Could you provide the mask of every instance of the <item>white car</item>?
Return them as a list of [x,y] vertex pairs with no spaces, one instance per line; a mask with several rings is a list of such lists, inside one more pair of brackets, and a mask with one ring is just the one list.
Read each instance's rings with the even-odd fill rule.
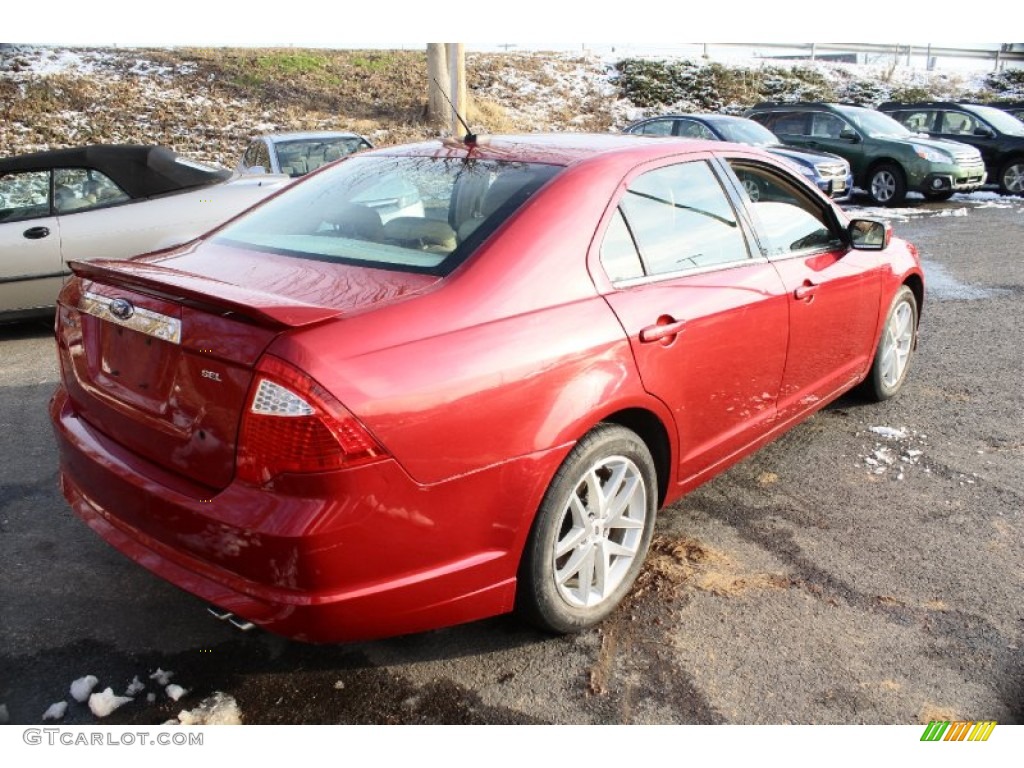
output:
[[372,144],[363,136],[349,132],[323,131],[319,132],[298,132],[267,134],[253,138],[248,145],[238,166],[239,171],[249,173],[283,173],[292,177],[302,176],[328,163],[363,149],[372,148]]
[[283,175],[241,175],[188,160],[161,146],[97,145],[87,147],[50,151],[0,159],[0,319],[11,320],[52,308],[63,282],[70,273],[68,262],[101,258],[119,259],[182,244],[212,229],[291,182]]

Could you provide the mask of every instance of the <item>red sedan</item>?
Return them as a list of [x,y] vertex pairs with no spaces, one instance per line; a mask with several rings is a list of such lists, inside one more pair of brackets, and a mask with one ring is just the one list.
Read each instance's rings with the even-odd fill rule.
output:
[[[904,383],[916,341],[924,278],[916,251],[876,220],[852,220],[788,167],[754,148],[721,143],[567,134],[434,142],[361,153],[313,174],[193,244],[129,261],[80,263],[60,297],[57,334],[63,379],[50,408],[60,448],[62,490],[76,513],[102,537],[143,566],[243,621],[301,640],[333,642],[413,632],[516,610],[544,629],[565,633],[590,627],[609,614],[632,586],[648,548],[657,511],[857,385],[872,399],[890,398]],[[420,215],[401,215],[413,193],[423,205]]]

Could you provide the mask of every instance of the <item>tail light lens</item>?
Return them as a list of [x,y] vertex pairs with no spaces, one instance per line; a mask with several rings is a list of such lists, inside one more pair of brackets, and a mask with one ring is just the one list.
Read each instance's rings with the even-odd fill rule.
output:
[[334,470],[379,460],[386,452],[360,422],[321,386],[307,375],[276,357],[266,356],[258,364],[242,421],[237,456],[237,478],[260,486],[279,475],[287,473],[310,473]]

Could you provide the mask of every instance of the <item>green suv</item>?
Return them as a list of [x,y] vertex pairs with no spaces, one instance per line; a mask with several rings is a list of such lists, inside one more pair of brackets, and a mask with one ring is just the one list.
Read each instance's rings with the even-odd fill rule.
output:
[[986,170],[979,150],[959,142],[935,139],[913,133],[892,118],[875,110],[857,106],[829,103],[760,103],[745,115],[759,122],[777,135],[783,143],[831,152],[844,157],[851,165],[856,185],[865,190],[878,205],[901,205],[908,191],[921,192],[927,200],[946,200],[956,192],[970,192],[979,189],[986,182]]

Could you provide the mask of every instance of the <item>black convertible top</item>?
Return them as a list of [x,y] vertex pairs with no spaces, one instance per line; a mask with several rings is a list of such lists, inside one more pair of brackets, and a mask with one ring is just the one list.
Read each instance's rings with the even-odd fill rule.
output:
[[47,170],[51,168],[83,168],[96,170],[107,176],[132,198],[144,198],[218,183],[230,177],[233,172],[213,168],[178,157],[177,153],[165,147],[140,145],[93,145],[82,147],[41,152],[0,159],[0,174],[16,171]]

